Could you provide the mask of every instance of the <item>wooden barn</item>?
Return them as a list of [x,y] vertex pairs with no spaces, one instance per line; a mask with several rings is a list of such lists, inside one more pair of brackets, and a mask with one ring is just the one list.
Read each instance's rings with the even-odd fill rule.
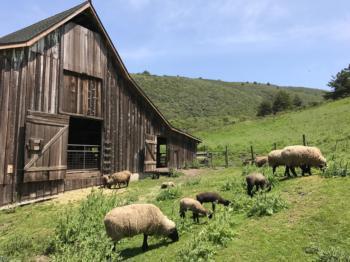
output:
[[144,173],[165,167],[172,168],[179,168],[193,161],[199,139],[173,127],[130,76],[91,3],[87,1],[77,6],[18,31],[0,38],[0,205],[42,198],[66,191],[100,184],[102,174],[106,174],[126,169],[136,173]]

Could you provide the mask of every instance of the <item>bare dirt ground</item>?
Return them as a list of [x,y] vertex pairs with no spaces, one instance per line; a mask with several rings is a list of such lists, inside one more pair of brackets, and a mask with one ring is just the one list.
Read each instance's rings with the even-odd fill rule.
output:
[[197,176],[202,174],[207,170],[203,169],[183,169],[179,171],[183,173],[187,176]]

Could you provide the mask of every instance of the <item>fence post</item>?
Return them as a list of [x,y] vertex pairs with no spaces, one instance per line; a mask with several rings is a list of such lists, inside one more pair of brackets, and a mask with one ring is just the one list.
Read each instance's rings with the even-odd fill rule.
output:
[[253,164],[254,159],[254,155],[253,146],[250,147],[251,153],[251,158]]
[[304,133],[303,136],[303,145],[306,146],[306,138]]
[[228,148],[226,144],[225,153],[225,167],[228,168]]

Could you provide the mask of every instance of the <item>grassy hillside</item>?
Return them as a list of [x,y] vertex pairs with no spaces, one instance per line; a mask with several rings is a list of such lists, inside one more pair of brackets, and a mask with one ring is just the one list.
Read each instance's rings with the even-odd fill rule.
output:
[[319,102],[323,100],[322,96],[324,92],[320,90],[297,87],[282,87],[271,85],[249,83],[231,82],[225,82],[217,80],[195,79],[182,77],[162,76],[157,76],[141,74],[134,74],[133,77],[169,120],[177,127],[186,129],[190,131],[195,130],[200,130],[214,125],[219,126],[225,125],[245,119],[254,117],[257,111],[257,107],[262,100],[267,99],[271,100],[279,89],[285,89],[291,94],[292,99],[296,93],[302,98],[304,106],[312,103]]
[[[350,97],[339,101],[326,103],[319,106],[310,108],[303,110],[264,118],[258,120],[242,122],[223,127],[213,128],[207,131],[196,132],[195,135],[203,139],[203,145],[207,146],[211,149],[222,149],[228,144],[230,152],[236,156],[243,154],[249,154],[250,145],[253,145],[256,152],[261,154],[265,154],[271,150],[275,142],[278,148],[293,144],[302,144],[302,134],[306,135],[307,140],[310,145],[317,145],[330,157],[334,154],[336,149],[337,153],[346,156],[350,159],[347,153],[350,148]],[[338,142],[337,148],[335,148],[338,139],[343,141]]]

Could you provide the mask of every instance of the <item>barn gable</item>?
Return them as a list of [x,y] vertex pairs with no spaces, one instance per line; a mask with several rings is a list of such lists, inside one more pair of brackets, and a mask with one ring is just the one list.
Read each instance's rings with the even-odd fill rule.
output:
[[3,127],[0,131],[0,151],[5,152],[0,157],[0,205],[48,196],[64,191],[100,184],[101,175],[125,169],[139,173],[153,171],[160,167],[178,168],[193,160],[199,139],[173,127],[130,76],[90,2],[86,2],[71,9],[4,37],[0,38],[0,115]]

